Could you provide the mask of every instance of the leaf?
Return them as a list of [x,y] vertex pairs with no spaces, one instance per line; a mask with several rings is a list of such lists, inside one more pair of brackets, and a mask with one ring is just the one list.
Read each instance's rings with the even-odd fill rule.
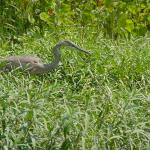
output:
[[43,12],[41,13],[40,14],[40,19],[44,21],[50,26],[52,27],[53,25],[53,20],[52,22],[53,17],[51,17],[47,14],[49,13]]
[[130,32],[134,29],[134,24],[132,20],[131,19],[127,19],[126,21],[126,25],[125,29]]
[[137,13],[137,9],[135,5],[129,5],[128,8],[129,12],[130,12],[135,15]]
[[32,15],[28,14],[28,19],[31,24],[34,24],[35,22],[35,20]]
[[49,15],[45,12],[41,12],[39,16],[40,16],[40,19],[46,22],[50,21],[49,20]]

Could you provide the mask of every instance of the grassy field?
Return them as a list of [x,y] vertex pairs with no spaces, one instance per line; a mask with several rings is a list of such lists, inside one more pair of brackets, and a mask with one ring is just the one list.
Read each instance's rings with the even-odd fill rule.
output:
[[9,73],[0,73],[0,149],[27,150],[33,149],[52,150],[106,150],[150,150],[150,38],[146,37],[126,39],[122,39],[114,40],[103,38],[102,34],[90,29],[86,30],[82,29],[76,29],[60,30],[56,32],[45,31],[43,38],[36,29],[28,33],[17,38],[16,43],[1,40],[0,46],[1,57],[13,54],[36,54],[43,59],[43,61],[48,62],[52,60],[52,56],[51,49],[58,40],[65,39],[69,39],[92,52],[90,56],[72,49],[66,47],[62,48],[62,59],[58,68],[54,71],[44,75],[31,75],[27,73],[13,71]]

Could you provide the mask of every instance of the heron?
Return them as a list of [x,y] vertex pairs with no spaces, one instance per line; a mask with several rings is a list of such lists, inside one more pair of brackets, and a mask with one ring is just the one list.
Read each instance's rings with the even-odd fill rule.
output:
[[0,70],[6,71],[10,71],[16,68],[23,69],[26,71],[27,71],[34,74],[43,74],[53,70],[56,69],[61,59],[61,54],[60,50],[61,46],[67,46],[72,47],[83,52],[87,54],[90,54],[90,52],[80,47],[71,41],[69,40],[61,40],[63,41],[59,41],[52,49],[52,52],[54,57],[52,61],[49,63],[43,63],[41,59],[39,57],[30,55],[23,55],[9,56],[4,58],[0,60],[2,62],[4,62],[4,66],[0,68],[2,69]]

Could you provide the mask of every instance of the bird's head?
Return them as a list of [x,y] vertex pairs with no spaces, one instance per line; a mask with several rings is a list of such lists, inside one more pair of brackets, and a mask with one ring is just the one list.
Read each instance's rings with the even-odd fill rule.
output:
[[59,42],[60,47],[61,45],[66,46],[72,47],[84,52],[88,54],[90,54],[90,52],[80,47],[71,41],[69,40],[64,40],[62,41]]

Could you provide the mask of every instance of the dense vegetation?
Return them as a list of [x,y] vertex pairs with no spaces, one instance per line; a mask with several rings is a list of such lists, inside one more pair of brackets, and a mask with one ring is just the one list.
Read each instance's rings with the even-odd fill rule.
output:
[[0,5],[1,9],[1,28],[4,32],[21,33],[25,31],[30,27],[36,26],[41,29],[41,33],[45,28],[45,22],[49,27],[51,29],[56,29],[56,26],[62,26],[78,24],[78,25],[85,26],[89,25],[94,26],[99,26],[103,32],[111,36],[115,37],[119,35],[123,36],[127,36],[131,33],[137,35],[144,35],[150,28],[150,4],[148,0],[122,0],[118,1],[110,0],[76,0],[78,1],[70,0],[33,0],[35,1],[29,0],[16,0],[18,1],[10,0],[2,0]]
[[62,60],[58,68],[52,72],[42,75],[35,75],[15,70],[8,73],[0,72],[0,149],[17,149],[21,150],[40,149],[54,150],[58,149],[63,150],[125,150],[150,150],[150,49],[149,24],[150,20],[149,15],[150,5],[148,1],[144,0],[135,0],[131,1],[125,0],[116,1],[110,0],[79,0],[75,1],[71,0],[63,0],[59,1],[47,0],[16,0],[2,0],[0,5],[1,17],[1,24],[0,29],[1,33],[0,48],[0,58],[7,55],[28,54],[36,54],[48,63],[53,58],[50,49],[58,40],[65,39],[69,39],[81,46],[91,51],[92,55],[86,55],[66,47],[62,48]]

